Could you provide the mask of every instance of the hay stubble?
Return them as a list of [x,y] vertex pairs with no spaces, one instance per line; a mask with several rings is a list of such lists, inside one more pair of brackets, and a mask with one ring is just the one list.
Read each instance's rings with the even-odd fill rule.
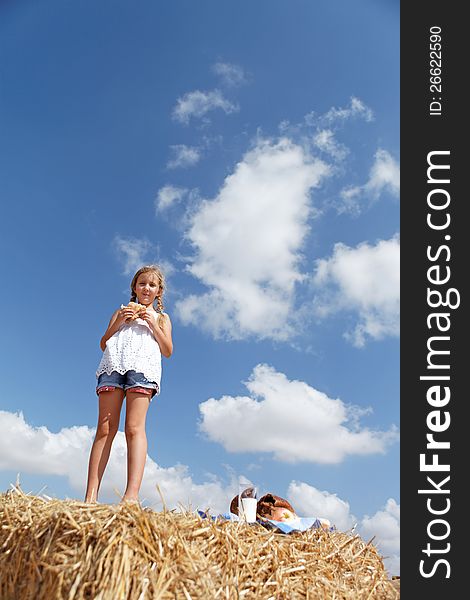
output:
[[143,509],[137,504],[106,505],[56,500],[25,494],[17,487],[0,497],[0,597],[5,600],[77,600],[94,599],[98,600],[239,599],[253,600],[330,599],[358,600],[399,598],[399,594],[388,578],[382,560],[373,544],[364,542],[359,536],[315,529],[289,535],[274,533],[257,524],[249,525],[219,520],[203,519],[193,512],[155,511]]

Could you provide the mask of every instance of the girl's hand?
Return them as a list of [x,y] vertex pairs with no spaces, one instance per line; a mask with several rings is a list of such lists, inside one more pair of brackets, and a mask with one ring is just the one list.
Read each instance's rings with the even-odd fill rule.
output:
[[134,311],[131,308],[126,307],[119,309],[117,312],[115,323],[117,327],[119,327],[124,323],[131,319],[134,315]]
[[142,314],[141,313],[140,318],[147,322],[152,329],[153,330],[157,329],[158,325],[158,313],[157,313],[153,310],[147,310]]

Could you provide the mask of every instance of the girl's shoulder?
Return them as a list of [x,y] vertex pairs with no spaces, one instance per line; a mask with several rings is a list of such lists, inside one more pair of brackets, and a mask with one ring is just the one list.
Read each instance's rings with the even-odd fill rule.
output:
[[157,311],[157,314],[161,316],[163,320],[167,322],[167,323],[171,323],[171,322],[169,314],[163,311]]
[[109,321],[109,325],[111,325],[116,319],[120,310],[118,307],[112,314]]

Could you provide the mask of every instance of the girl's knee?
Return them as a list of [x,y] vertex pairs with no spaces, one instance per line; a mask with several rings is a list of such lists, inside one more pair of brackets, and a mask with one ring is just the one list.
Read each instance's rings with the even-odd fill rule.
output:
[[104,438],[104,437],[113,439],[117,433],[119,424],[111,422],[109,419],[102,419],[98,423],[96,434],[96,438]]
[[138,424],[126,423],[125,426],[125,433],[126,437],[131,437],[144,436],[146,435],[145,430],[145,425]]

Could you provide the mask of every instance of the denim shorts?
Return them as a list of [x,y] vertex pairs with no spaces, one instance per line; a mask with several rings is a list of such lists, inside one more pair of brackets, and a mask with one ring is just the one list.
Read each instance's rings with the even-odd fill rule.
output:
[[159,391],[159,387],[157,383],[148,380],[142,373],[131,370],[123,374],[113,371],[109,376],[106,372],[99,375],[97,383],[96,392],[98,395],[102,392],[107,391],[112,391],[118,388],[122,389],[125,391],[141,392],[146,394],[150,394],[151,398]]

